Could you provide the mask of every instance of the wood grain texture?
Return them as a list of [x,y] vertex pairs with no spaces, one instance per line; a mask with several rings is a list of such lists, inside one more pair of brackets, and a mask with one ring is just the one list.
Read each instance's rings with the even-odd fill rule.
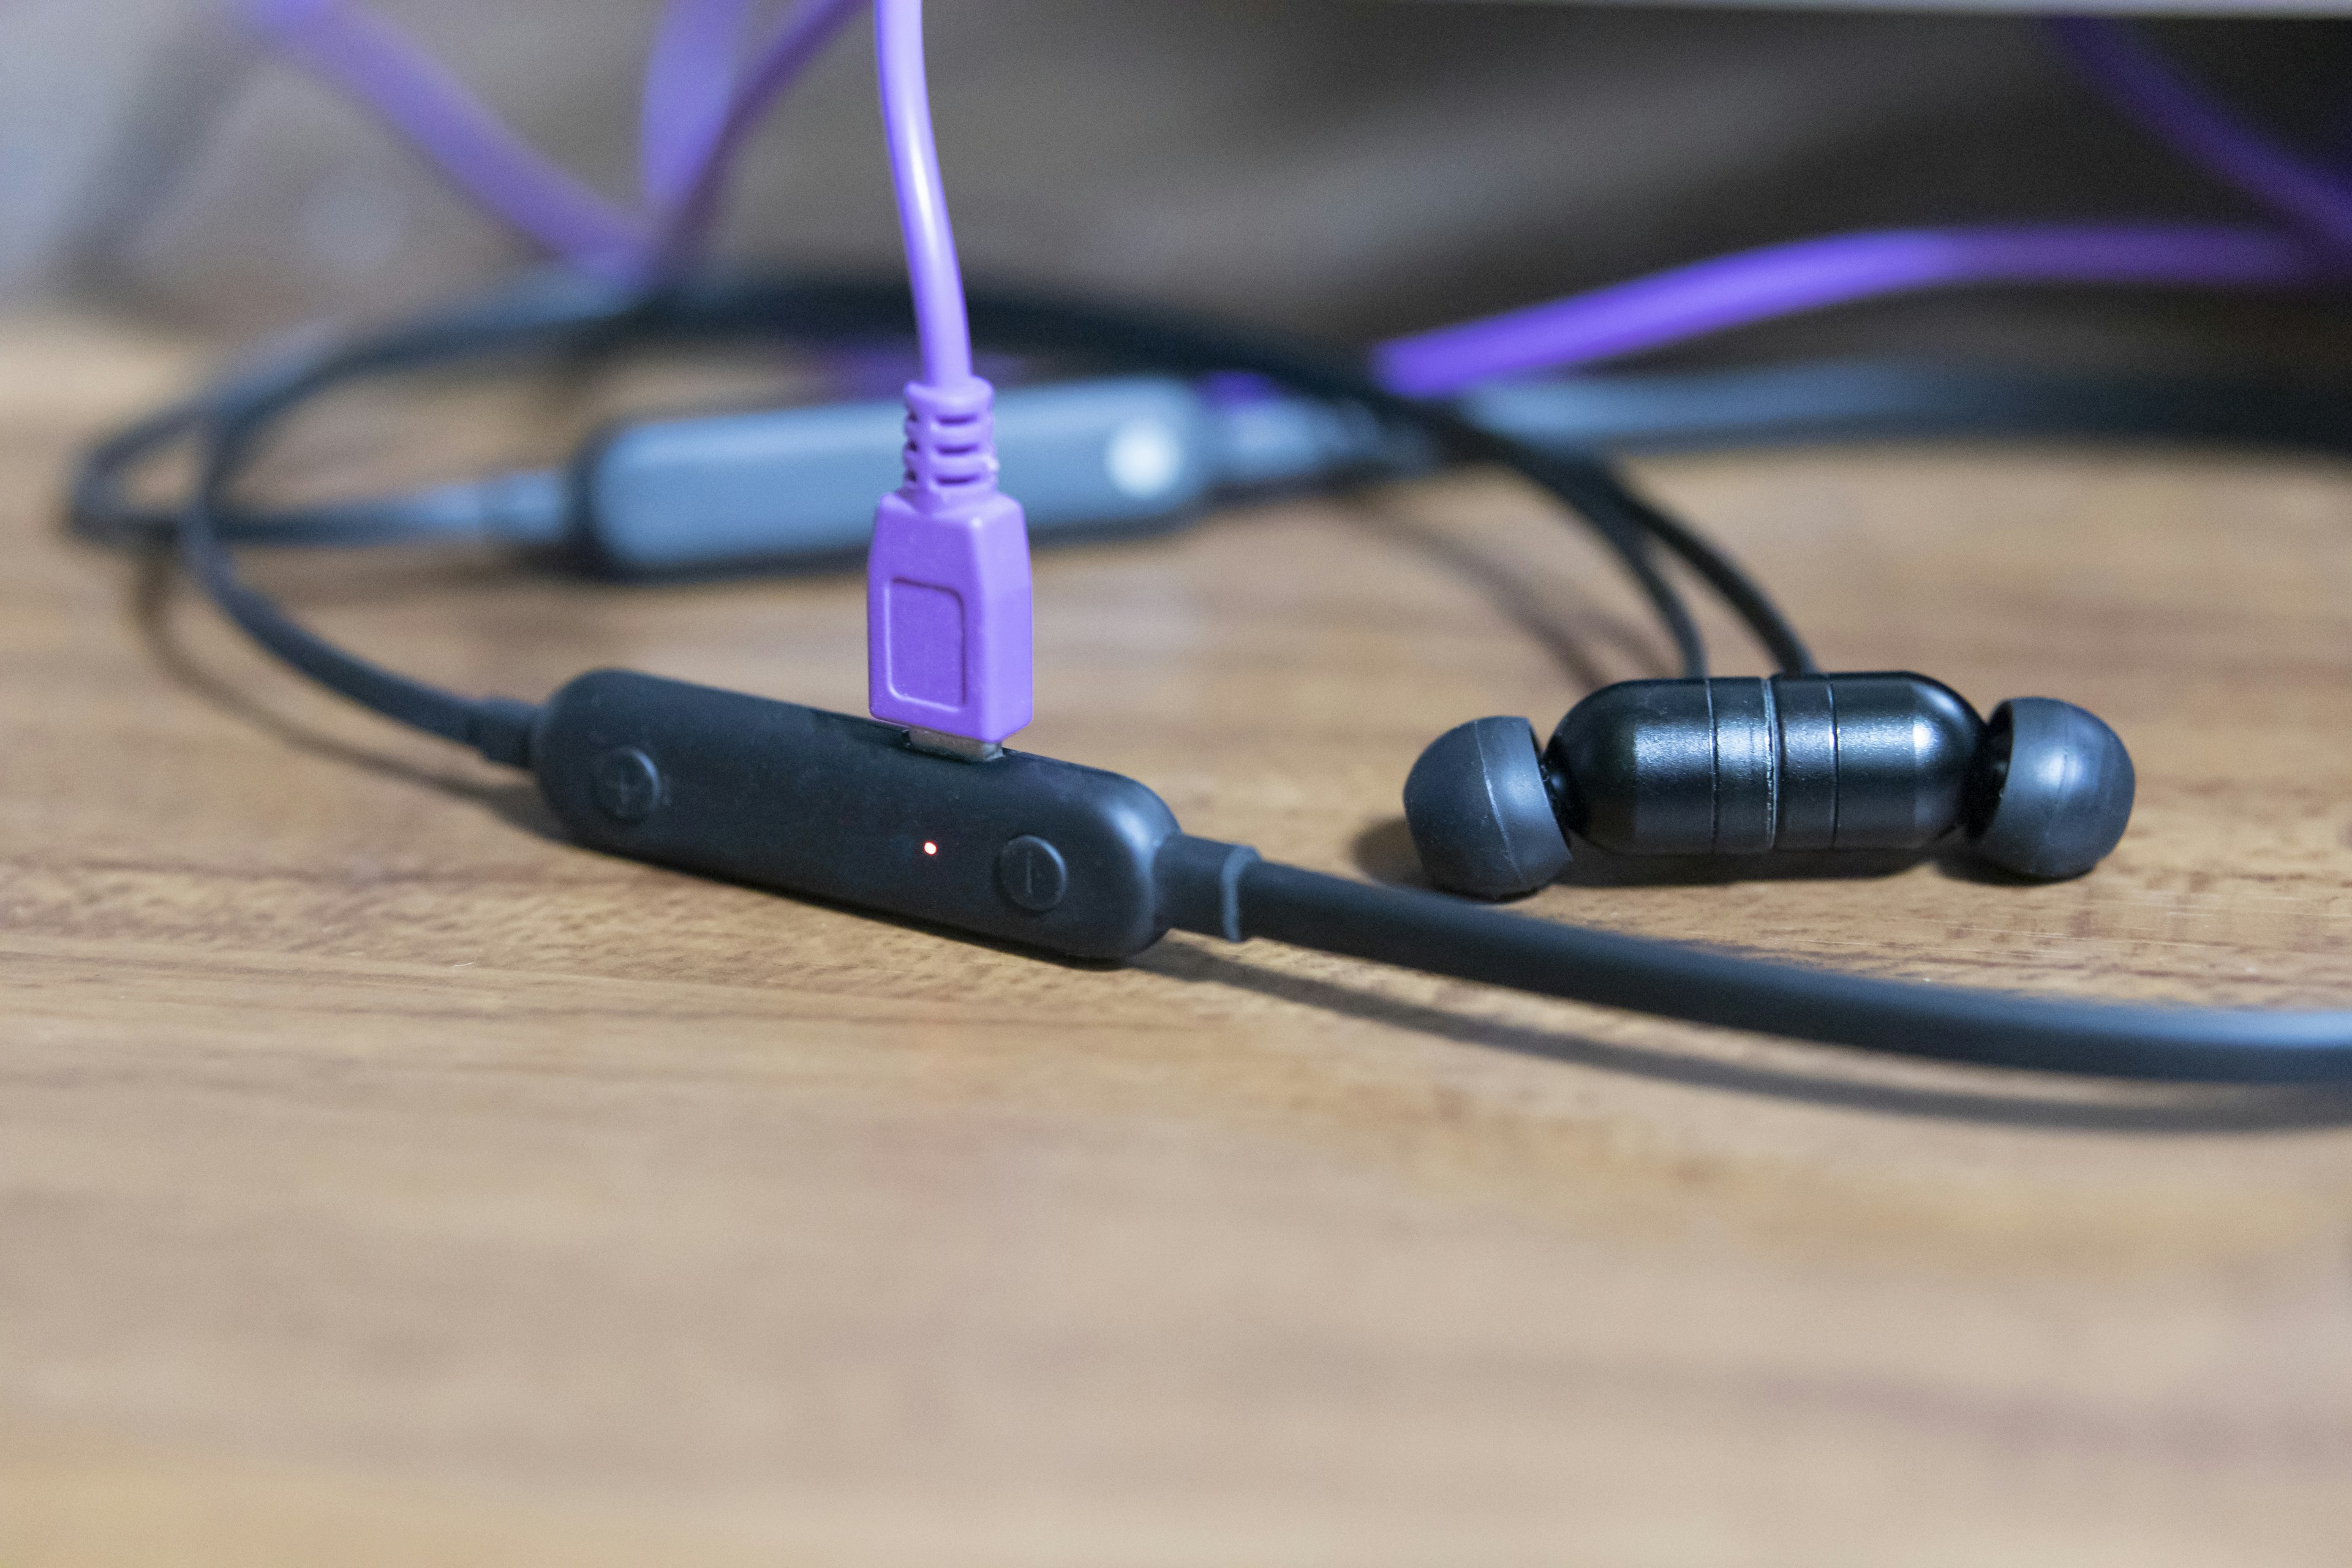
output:
[[[1124,970],[1069,966],[587,854],[555,840],[526,785],[319,697],[242,645],[163,573],[57,541],[54,495],[74,444],[191,374],[187,349],[67,321],[0,327],[0,1564],[155,1564],[2167,1563],[2341,1563],[2352,1507],[2352,1097],[2126,1086],[1925,1066],[1645,1021],[1301,953],[1176,938]],[[1879,879],[1550,889],[1529,912],[1939,980],[2125,995],[2307,1004],[2352,997],[2352,475],[2289,460],[1944,450],[1659,463],[1643,476],[1777,585],[1830,666],[1927,669],[1977,699],[2064,694],[2106,715],[2139,760],[2141,811],[2109,866],[2064,887],[1995,887],[1929,864]],[[1481,712],[1556,717],[1590,682],[1654,669],[1658,644],[1595,555],[1514,485],[1473,477],[1220,516],[1160,542],[1040,557],[1041,717],[1026,743],[1152,783],[1191,829],[1353,876],[1407,876],[1396,790],[1429,736]],[[256,573],[339,637],[458,687],[531,694],[609,662],[855,710],[863,697],[858,593],[840,577],[622,591],[474,561],[395,556],[260,563]],[[391,438],[372,423],[312,446],[311,477],[357,482]]]

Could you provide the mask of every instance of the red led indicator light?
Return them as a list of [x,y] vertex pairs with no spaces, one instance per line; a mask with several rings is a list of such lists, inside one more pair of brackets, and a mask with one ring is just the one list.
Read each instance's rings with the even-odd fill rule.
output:
[[935,842],[926,840],[922,846],[923,853],[927,856],[936,856],[938,852],[938,847]]

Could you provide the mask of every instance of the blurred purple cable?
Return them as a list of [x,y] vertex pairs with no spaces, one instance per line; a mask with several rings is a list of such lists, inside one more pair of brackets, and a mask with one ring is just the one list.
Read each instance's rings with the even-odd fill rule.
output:
[[[656,37],[646,81],[642,163],[652,231],[530,148],[452,78],[385,24],[343,0],[247,0],[247,16],[301,61],[370,103],[459,185],[556,254],[599,273],[662,274],[691,261],[708,241],[732,165],[765,112],[866,0],[799,0],[740,78],[732,66],[752,0],[672,0]],[[1903,291],[1981,283],[2096,283],[2205,289],[2307,287],[2343,280],[2324,255],[2292,237],[2252,227],[2203,225],[2054,224],[1855,233],[1739,252],[1499,316],[1394,341],[1376,351],[1375,365],[1401,392],[1440,396],[1495,376],[1595,363],[1788,314]],[[2352,186],[2273,143],[2201,92],[2121,25],[2070,17],[2052,24],[2058,37],[2090,77],[2143,126],[2335,249],[2352,252]]]
[[[663,213],[653,253],[655,269],[666,272],[692,260],[706,243],[735,159],[772,105],[800,76],[845,23],[863,10],[866,0],[801,0],[779,26],[728,100],[726,111],[691,158],[681,153],[675,163],[683,173],[674,204]],[[716,5],[719,0],[673,0],[676,5]]]
[[2081,71],[2113,104],[2146,132],[2332,249],[2352,253],[2352,185],[2322,165],[2280,145],[2183,74],[2129,26],[2111,20],[2066,16],[2052,20],[2049,30]]
[[307,67],[371,105],[459,186],[546,248],[591,271],[607,275],[627,270],[646,245],[637,222],[525,143],[447,72],[379,17],[335,0],[250,0],[242,9],[251,26]]
[[2352,254],[2352,185],[2273,142],[2181,75],[2123,23],[2062,17],[2050,24],[2054,36],[2086,76],[2144,129],[2294,224],[2299,236],[2240,226],[2095,224],[2014,226],[1860,233],[1785,244],[1722,257],[1531,308],[1394,341],[1375,351],[1379,372],[1402,392],[1444,395],[1494,376],[1586,364],[1796,312],[1897,292],[1980,283],[2092,283],[2205,289],[2311,287],[2347,280],[2328,253]]
[[368,104],[456,184],[514,227],[568,262],[601,275],[639,276],[689,261],[709,236],[732,163],[761,117],[865,0],[801,0],[736,86],[733,65],[750,0],[673,0],[657,37],[647,77],[642,168],[653,223],[647,226],[532,149],[442,68],[380,18],[342,0],[248,0],[243,12],[252,26],[297,60]]
[[665,11],[649,53],[643,92],[640,141],[641,188],[646,206],[657,214],[673,208],[697,179],[703,161],[724,124],[731,100],[743,34],[751,18],[752,0],[672,0]]
[[1374,352],[1377,373],[1407,395],[1446,396],[1494,377],[1591,363],[1656,348],[1718,331],[1880,295],[1941,286],[1990,282],[2126,284],[2195,289],[2275,289],[2315,285],[2340,276],[2322,255],[2294,237],[2251,226],[2102,223],[1865,232],[1783,244],[1717,258],[1540,305],[1390,342]]

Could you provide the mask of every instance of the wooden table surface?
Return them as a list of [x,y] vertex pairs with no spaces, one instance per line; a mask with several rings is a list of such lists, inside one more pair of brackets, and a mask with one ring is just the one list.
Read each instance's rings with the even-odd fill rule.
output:
[[[1862,1564],[2344,1563],[2352,1542],[2352,1096],[2133,1085],[1927,1066],[1653,1022],[1278,949],[1175,937],[1123,970],[1064,965],[570,848],[517,779],[317,696],[230,635],[166,573],[58,540],[55,497],[75,444],[194,374],[187,346],[59,319],[0,326],[0,1564]],[[2108,717],[2138,759],[2140,810],[2113,860],[2077,883],[2018,889],[1927,866],[1878,879],[1552,888],[1528,912],[1887,973],[2042,991],[2299,1005],[2352,998],[2352,473],[2288,458],[1953,450],[1724,457],[1646,465],[1643,476],[1776,584],[1831,668],[1918,668],[1977,700],[2056,693]],[[1474,476],[1223,515],[1156,542],[1040,555],[1040,718],[1024,742],[1150,782],[1191,829],[1351,876],[1408,878],[1397,789],[1430,736],[1489,711],[1552,720],[1595,680],[1657,670],[1659,642],[1591,551],[1514,484]],[[351,643],[460,688],[531,695],[608,662],[855,710],[862,703],[861,595],[841,575],[643,590],[583,584],[492,562],[395,555],[260,562],[256,574]],[[315,440],[310,479],[372,474],[402,426],[390,417]]]

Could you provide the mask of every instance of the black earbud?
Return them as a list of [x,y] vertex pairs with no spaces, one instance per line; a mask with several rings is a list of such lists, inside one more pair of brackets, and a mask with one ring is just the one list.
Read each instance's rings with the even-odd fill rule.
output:
[[1621,855],[1748,856],[1786,851],[1924,850],[1957,831],[1976,858],[2020,876],[2052,880],[2085,873],[2116,846],[2129,820],[2136,780],[2127,751],[2107,725],[2084,710],[2044,697],[2010,700],[1985,721],[1949,687],[1912,673],[1629,681],[1601,689],[1570,710],[1540,753],[1524,719],[1487,717],[1438,737],[1418,759],[1403,788],[1407,821],[1425,870],[1436,886],[1492,900],[1529,892],[1556,878],[1570,863],[1569,834]]

